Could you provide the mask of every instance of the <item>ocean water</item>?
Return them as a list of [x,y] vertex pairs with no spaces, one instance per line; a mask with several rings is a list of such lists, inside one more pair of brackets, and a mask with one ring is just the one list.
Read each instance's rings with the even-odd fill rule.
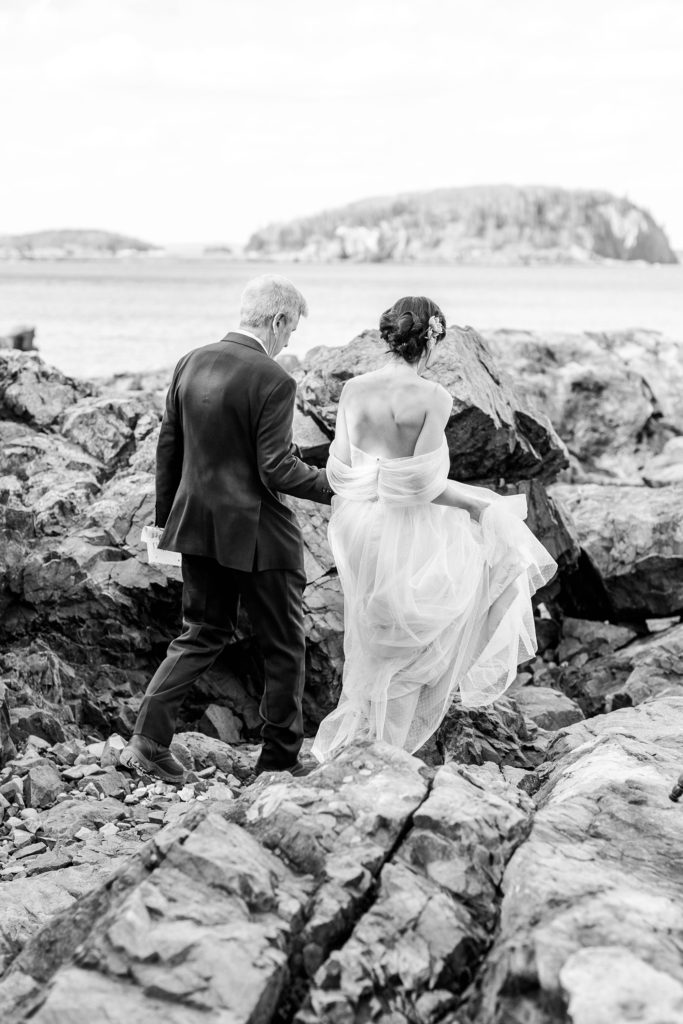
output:
[[20,323],[37,327],[36,342],[44,359],[71,375],[87,377],[170,368],[185,351],[219,339],[237,324],[239,296],[245,281],[259,273],[280,272],[290,277],[307,297],[311,313],[294,335],[289,350],[300,356],[315,345],[341,345],[365,328],[376,327],[380,313],[403,294],[427,294],[441,305],[450,323],[485,328],[578,331],[644,327],[659,330],[683,340],[683,266],[652,266],[634,263],[592,266],[498,267],[361,264],[308,265],[169,258],[0,263],[0,335]]

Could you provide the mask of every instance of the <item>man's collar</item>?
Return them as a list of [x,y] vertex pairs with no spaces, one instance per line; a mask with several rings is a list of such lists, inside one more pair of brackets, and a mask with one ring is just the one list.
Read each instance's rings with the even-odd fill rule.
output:
[[254,334],[247,330],[241,328],[237,330],[229,332],[223,340],[244,344],[251,348],[257,348],[268,356],[268,353],[263,342]]
[[242,335],[250,338],[258,342],[267,354],[267,350],[264,343],[260,338],[250,331],[240,327],[237,332]]

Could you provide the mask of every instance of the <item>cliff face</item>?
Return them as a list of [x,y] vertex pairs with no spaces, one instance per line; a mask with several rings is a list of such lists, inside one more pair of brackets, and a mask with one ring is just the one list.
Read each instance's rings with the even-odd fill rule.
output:
[[546,187],[495,186],[444,189],[363,200],[341,208],[281,224],[272,224],[252,235],[247,249],[254,254],[287,256],[305,260],[408,261],[527,263],[583,262],[603,259],[642,260],[653,263],[677,263],[677,258],[665,233],[646,210],[606,192],[566,190]]

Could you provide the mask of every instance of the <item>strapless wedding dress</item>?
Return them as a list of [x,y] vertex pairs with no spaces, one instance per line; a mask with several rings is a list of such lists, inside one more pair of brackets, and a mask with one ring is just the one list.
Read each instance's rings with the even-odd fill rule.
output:
[[338,707],[322,721],[312,751],[322,762],[356,738],[381,739],[414,753],[437,729],[457,691],[465,706],[487,705],[499,697],[515,679],[518,664],[533,657],[537,647],[530,596],[553,577],[557,565],[525,525],[526,499],[520,495],[504,497],[486,489],[449,481],[465,497],[485,497],[487,504],[477,524],[464,510],[431,503],[446,487],[450,462],[446,439],[439,450],[417,456],[391,459],[371,455],[352,446],[350,466],[338,459],[332,444],[326,469],[335,494],[329,526],[329,539],[343,589],[345,622],[343,687]]

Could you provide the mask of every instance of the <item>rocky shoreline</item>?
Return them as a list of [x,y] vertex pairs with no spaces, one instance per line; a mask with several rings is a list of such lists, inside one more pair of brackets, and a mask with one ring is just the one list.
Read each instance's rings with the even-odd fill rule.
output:
[[[248,623],[183,709],[176,750],[190,773],[183,790],[129,778],[116,765],[147,679],[179,624],[179,573],[147,564],[139,530],[152,517],[154,451],[167,375],[96,383],[71,380],[30,352],[0,351],[0,1001],[8,1023],[119,1020],[202,1022],[414,1022],[457,1024],[588,1024],[683,1019],[682,924],[675,854],[683,839],[683,811],[667,797],[683,763],[683,344],[649,331],[554,336],[451,329],[432,372],[455,397],[448,433],[452,476],[528,495],[530,525],[560,563],[558,577],[536,597],[538,652],[504,698],[488,709],[468,710],[456,703],[432,741],[414,759],[380,745],[356,748],[303,780],[245,782],[257,749],[260,666]],[[327,509],[294,501],[306,537],[307,721],[309,734],[337,699],[343,661],[343,602],[326,538]],[[324,463],[343,381],[385,358],[376,332],[368,331],[342,349],[315,349],[293,371],[299,394],[295,435],[306,459]]]

